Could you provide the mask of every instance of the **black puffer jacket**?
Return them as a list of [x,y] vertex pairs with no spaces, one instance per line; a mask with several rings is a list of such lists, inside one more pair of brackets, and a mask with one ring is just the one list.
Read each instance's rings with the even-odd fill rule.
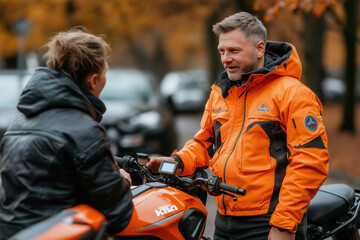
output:
[[64,74],[47,68],[39,68],[31,78],[21,95],[18,106],[20,113],[8,129],[3,139],[1,146],[3,165],[1,171],[0,200],[0,236],[7,238],[1,229],[20,229],[51,216],[66,208],[82,203],[88,204],[101,211],[106,217],[109,223],[108,232],[113,233],[119,232],[125,228],[129,221],[133,211],[132,199],[128,181],[119,173],[105,138],[105,130],[99,123],[105,110],[105,105],[88,91],[75,83]]

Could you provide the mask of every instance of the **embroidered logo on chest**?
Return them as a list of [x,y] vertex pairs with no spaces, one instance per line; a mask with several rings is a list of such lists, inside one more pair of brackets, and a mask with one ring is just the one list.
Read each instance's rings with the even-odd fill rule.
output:
[[264,104],[260,106],[257,110],[259,112],[269,112],[269,111],[268,107]]
[[224,112],[228,112],[228,109],[223,109],[220,107],[219,109],[215,109],[211,111],[215,114],[218,114]]

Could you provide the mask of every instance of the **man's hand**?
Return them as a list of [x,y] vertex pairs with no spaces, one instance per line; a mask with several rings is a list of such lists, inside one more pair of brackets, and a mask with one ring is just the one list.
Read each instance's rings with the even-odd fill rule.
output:
[[[146,167],[150,168],[153,172],[157,173],[162,161],[164,160],[175,161],[177,161],[172,157],[150,157],[150,159],[148,163],[147,162]],[[182,171],[181,169],[178,169],[176,173],[178,175],[180,175]]]
[[295,234],[287,231],[280,231],[277,227],[273,226],[270,231],[268,238],[268,240],[295,240]]

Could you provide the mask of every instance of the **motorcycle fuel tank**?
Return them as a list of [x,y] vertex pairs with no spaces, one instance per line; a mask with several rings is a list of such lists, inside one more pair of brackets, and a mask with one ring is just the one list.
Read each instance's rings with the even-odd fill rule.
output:
[[129,224],[121,233],[115,235],[119,239],[193,239],[199,239],[204,229],[207,214],[207,210],[199,198],[196,197],[179,190],[160,183],[148,183],[132,189],[134,207],[134,211]]

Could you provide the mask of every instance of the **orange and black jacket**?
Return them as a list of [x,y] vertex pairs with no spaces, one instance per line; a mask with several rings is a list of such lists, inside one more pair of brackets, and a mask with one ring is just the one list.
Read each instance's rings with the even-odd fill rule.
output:
[[309,204],[328,174],[328,159],[327,138],[322,118],[322,105],[316,96],[310,89],[300,82],[301,72],[301,64],[295,48],[291,44],[283,43],[267,42],[264,68],[242,75],[247,81],[242,84],[228,79],[226,72],[222,73],[218,81],[214,84],[201,121],[201,128],[192,139],[187,142],[182,150],[174,152],[173,157],[181,161],[184,167],[183,175],[191,174],[198,167],[209,166],[214,174],[223,178],[223,182],[246,189],[247,194],[234,202],[230,196],[222,195],[217,197],[218,210],[222,215],[244,216],[265,214],[272,213],[270,224],[290,231],[295,232]]

